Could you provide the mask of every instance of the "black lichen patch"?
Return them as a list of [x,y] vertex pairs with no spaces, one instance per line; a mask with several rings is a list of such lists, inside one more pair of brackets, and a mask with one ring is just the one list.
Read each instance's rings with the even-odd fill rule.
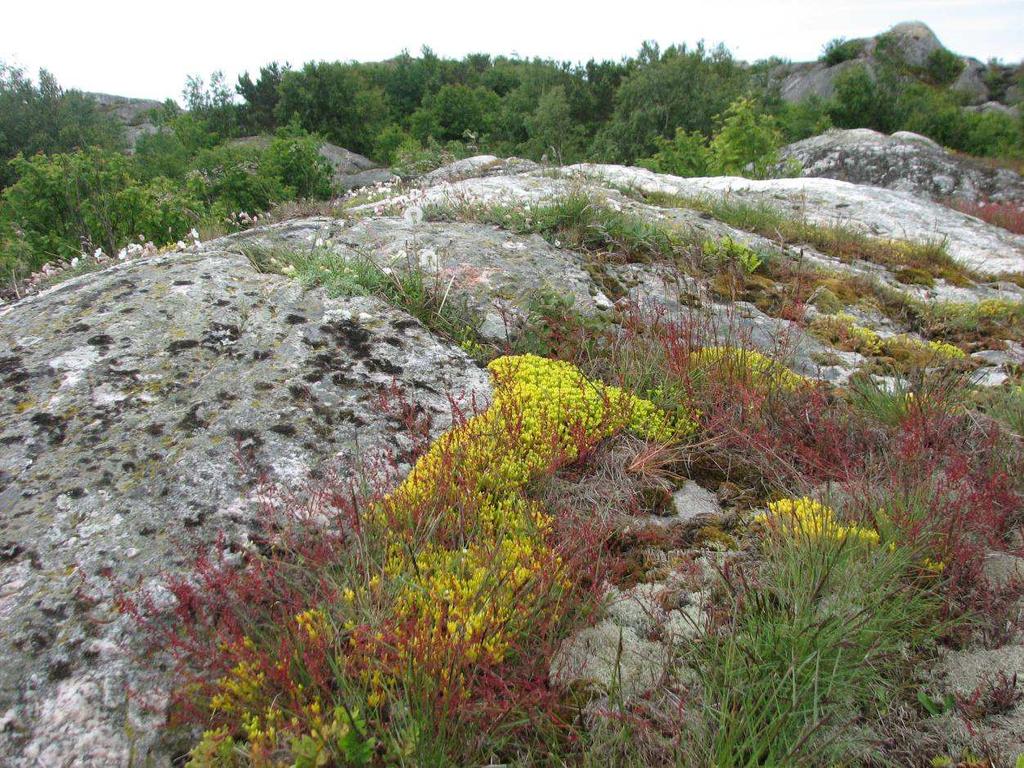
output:
[[260,361],[268,359],[273,355],[272,351],[268,350],[255,350],[251,353],[251,357],[253,361]]
[[413,379],[412,384],[418,389],[425,390],[434,394],[441,394],[436,388],[429,383],[421,379]]
[[108,347],[114,344],[114,338],[106,334],[99,334],[89,338],[86,344],[97,347]]
[[290,394],[293,399],[299,401],[308,401],[313,399],[311,391],[308,386],[301,384],[289,384],[288,389]]
[[364,366],[370,371],[376,372],[380,372],[391,375],[400,375],[403,371],[402,367],[387,360],[376,358],[370,358],[363,361]]
[[191,432],[208,429],[209,421],[201,416],[199,411],[203,404],[197,404],[192,405],[189,411],[181,420],[178,425],[179,429]]
[[12,562],[21,555],[24,551],[23,547],[19,544],[11,540],[0,545],[0,562]]
[[172,282],[172,286],[186,286],[193,285],[193,282],[189,280],[180,279]]
[[331,381],[335,386],[342,387],[351,387],[358,384],[358,380],[341,372],[336,372],[331,377]]
[[28,379],[29,375],[22,365],[21,361],[17,356],[9,355],[11,356],[0,357],[0,375],[5,386],[13,386],[21,383]]
[[203,347],[217,353],[230,352],[231,347],[237,342],[241,335],[241,331],[237,325],[231,324],[226,324],[213,322],[204,334],[201,343]]
[[85,332],[90,330],[90,326],[84,323],[79,322],[73,325],[68,328],[68,332],[79,333]]
[[175,354],[185,350],[195,348],[199,346],[199,341],[192,339],[172,341],[166,348],[168,353]]
[[36,414],[31,417],[30,421],[36,426],[38,430],[45,433],[51,445],[56,445],[61,443],[65,440],[67,426],[63,418],[50,413],[42,412]]
[[371,333],[354,321],[342,319],[320,326],[320,330],[332,337],[337,346],[349,350],[356,359],[364,359],[369,357],[371,353]]
[[240,427],[234,427],[229,430],[228,434],[235,442],[239,449],[250,455],[265,444],[263,439],[256,430],[250,428]]
[[414,319],[408,318],[410,319],[404,319],[393,321],[392,326],[397,330],[406,330],[412,328],[423,328],[420,322]]
[[309,321],[304,316],[292,313],[289,313],[285,318],[285,322],[289,325],[299,325],[304,324]]
[[275,433],[287,437],[294,437],[297,433],[297,428],[292,424],[284,422],[273,425],[268,429]]

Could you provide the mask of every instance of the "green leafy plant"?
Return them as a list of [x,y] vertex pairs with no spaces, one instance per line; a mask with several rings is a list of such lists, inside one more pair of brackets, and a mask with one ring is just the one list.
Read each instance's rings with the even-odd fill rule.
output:
[[710,257],[720,266],[735,265],[746,274],[752,274],[765,265],[767,259],[764,254],[741,242],[735,240],[728,235],[718,240],[705,240],[702,245],[702,251],[705,257]]
[[847,40],[844,38],[841,37],[830,40],[825,46],[821,58],[822,61],[829,66],[834,66],[839,64],[856,58],[860,56],[864,49],[864,42],[861,40]]

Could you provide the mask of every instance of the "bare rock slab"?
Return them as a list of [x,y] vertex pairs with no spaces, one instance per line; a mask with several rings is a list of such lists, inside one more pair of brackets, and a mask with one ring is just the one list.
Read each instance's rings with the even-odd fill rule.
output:
[[153,747],[166,681],[138,663],[136,628],[117,613],[108,577],[127,585],[145,584],[188,563],[196,546],[213,544],[220,534],[244,547],[257,508],[251,501],[251,477],[243,476],[236,456],[247,455],[251,471],[296,488],[325,464],[383,449],[402,458],[410,447],[380,402],[380,392],[395,385],[419,404],[435,435],[450,424],[449,394],[484,404],[489,394],[488,375],[460,350],[438,340],[406,313],[370,298],[334,300],[285,278],[259,274],[243,256],[211,250],[200,254],[175,254],[125,264],[79,278],[0,310],[0,661],[0,764],[7,766],[122,766],[134,755],[160,764],[168,758]]

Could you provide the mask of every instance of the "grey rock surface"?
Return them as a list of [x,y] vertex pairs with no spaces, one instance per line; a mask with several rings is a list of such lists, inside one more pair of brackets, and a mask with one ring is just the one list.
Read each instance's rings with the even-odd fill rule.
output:
[[985,65],[975,59],[966,59],[962,70],[950,87],[952,91],[966,98],[968,104],[972,105],[981,104],[989,101],[990,92],[984,77],[986,70]]
[[142,99],[99,93],[86,93],[85,95],[97,102],[101,111],[111,115],[124,126],[127,149],[129,153],[133,152],[138,139],[143,136],[160,132],[160,128],[152,122],[149,113],[164,106],[161,102],[149,99]]
[[888,49],[904,63],[909,66],[919,68],[927,65],[929,57],[937,51],[943,50],[943,46],[933,31],[925,23],[918,21],[909,21],[897,24],[887,32],[875,39],[876,47],[883,39]]
[[989,167],[971,159],[951,153],[926,137],[906,132],[887,135],[868,129],[834,129],[821,135],[790,144],[781,151],[782,158],[798,160],[802,167],[801,176],[827,178],[925,195],[935,200],[959,198],[971,201],[1024,202],[1024,179],[1009,169]]
[[[859,51],[855,57],[831,66],[822,61],[783,63],[771,69],[770,76],[783,100],[794,103],[813,97],[826,101],[834,96],[837,79],[853,68],[862,67],[874,78],[886,61],[895,63],[903,72],[903,76],[928,83],[927,68],[930,55],[945,48],[933,31],[925,24],[919,21],[899,23],[886,32],[871,37],[848,41],[859,45]],[[968,105],[980,105],[992,98],[986,79],[991,67],[975,59],[960,56],[964,66],[953,82],[947,86],[949,90],[965,99]],[[1002,98],[1006,105],[1011,105],[1020,98],[1019,91],[1011,91],[1014,85]]]
[[680,178],[641,169],[607,165],[581,164],[568,169],[588,177],[650,193],[659,192],[688,197],[726,198],[756,204],[767,204],[780,209],[794,217],[825,225],[842,224],[877,237],[929,242],[944,241],[951,257],[983,273],[1024,270],[1024,237],[992,226],[975,218],[906,192],[867,186],[826,178],[796,178],[757,180],[735,177]]
[[714,494],[691,480],[687,480],[673,495],[673,505],[676,518],[689,523],[698,522],[713,522],[719,519],[723,513],[722,508]]
[[[258,274],[244,257],[212,249],[204,253],[174,254],[119,265],[63,284],[0,310],[0,373],[5,387],[0,406],[0,687],[0,764],[7,766],[121,766],[149,755],[159,764],[168,757],[153,748],[166,683],[139,665],[136,627],[114,609],[115,591],[105,577],[129,586],[144,585],[190,560],[197,545],[210,545],[223,533],[232,546],[244,547],[254,513],[251,472],[295,488],[324,468],[383,449],[402,457],[409,448],[379,404],[379,392],[395,383],[422,407],[436,435],[450,423],[449,394],[485,402],[490,388],[486,374],[461,351],[436,339],[409,315],[371,298],[333,300],[285,278]],[[245,472],[238,465],[237,454],[251,456]]]
[[874,69],[872,64],[862,59],[853,59],[830,67],[822,62],[810,62],[782,65],[774,71],[774,76],[779,79],[779,94],[786,102],[797,103],[812,97],[827,101],[835,95],[836,80],[843,73],[861,66],[866,67],[869,73],[873,73]]
[[669,652],[665,645],[644,639],[632,627],[620,625],[607,618],[593,627],[585,628],[564,642],[552,660],[549,676],[552,684],[562,688],[593,686],[602,691],[614,692],[626,698],[644,693],[657,685],[665,672]]

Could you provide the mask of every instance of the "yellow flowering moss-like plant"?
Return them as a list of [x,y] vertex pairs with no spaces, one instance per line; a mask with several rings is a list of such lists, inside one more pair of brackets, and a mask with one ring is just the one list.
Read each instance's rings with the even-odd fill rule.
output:
[[808,379],[792,371],[782,364],[755,350],[726,346],[706,347],[691,354],[691,362],[697,369],[706,371],[711,375],[721,375],[725,369],[734,375],[738,374],[747,379],[749,383],[767,388],[774,387],[791,391],[807,384]]
[[[491,406],[439,436],[398,487],[370,506],[362,522],[360,547],[365,553],[354,578],[338,585],[335,598],[296,613],[285,629],[297,648],[315,647],[328,657],[347,690],[361,689],[367,724],[396,696],[413,687],[427,692],[432,705],[456,710],[466,701],[481,670],[495,669],[533,639],[539,625],[554,626],[571,610],[576,574],[553,537],[554,519],[526,492],[531,481],[572,461],[597,442],[625,429],[656,441],[672,441],[693,432],[697,425],[685,414],[668,415],[645,399],[589,379],[568,363],[528,355],[498,358],[488,365],[495,386]],[[312,755],[338,754],[338,746],[326,742],[353,736],[334,715],[336,704],[299,683],[308,667],[308,652],[277,660],[271,675],[250,661],[254,644],[248,637],[238,651],[238,663],[217,682],[209,706],[212,713],[235,725],[231,732],[251,754],[267,754],[286,745]],[[296,681],[284,714],[286,698],[269,690],[271,677],[279,684],[282,676]],[[226,732],[213,729],[202,751],[220,750]]]
[[814,540],[827,539],[837,541],[848,541],[869,546],[876,546],[879,542],[879,535],[875,530],[854,524],[845,524],[837,519],[833,510],[819,501],[808,497],[786,498],[770,503],[767,512],[756,516],[754,522],[766,526],[773,534],[791,538],[801,537]]

